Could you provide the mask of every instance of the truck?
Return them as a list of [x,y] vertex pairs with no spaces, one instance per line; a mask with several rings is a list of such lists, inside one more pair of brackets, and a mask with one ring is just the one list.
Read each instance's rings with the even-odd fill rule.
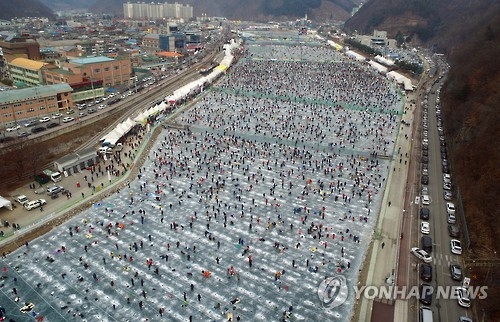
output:
[[22,205],[23,205],[29,202],[29,198],[28,200],[27,196],[23,195],[16,195],[15,197],[14,195],[14,200]]
[[50,179],[54,182],[58,182],[62,180],[62,176],[60,172],[55,172],[49,169],[43,171],[44,174],[50,177]]

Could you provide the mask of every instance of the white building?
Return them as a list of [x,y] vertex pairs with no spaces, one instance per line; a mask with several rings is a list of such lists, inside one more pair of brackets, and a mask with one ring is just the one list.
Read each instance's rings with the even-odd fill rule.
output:
[[193,17],[193,8],[192,6],[175,3],[132,3],[128,2],[123,4],[124,14],[124,18],[139,19],[148,19],[171,18],[185,19],[187,20]]

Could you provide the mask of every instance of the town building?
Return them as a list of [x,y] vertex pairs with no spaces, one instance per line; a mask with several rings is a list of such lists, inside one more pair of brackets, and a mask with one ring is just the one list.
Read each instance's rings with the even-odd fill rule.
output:
[[386,31],[374,30],[372,35],[356,35],[355,39],[362,44],[368,46],[372,48],[379,46],[386,46],[390,48],[396,48],[397,44],[396,40],[387,38],[387,33]]
[[20,35],[11,35],[4,39],[5,40],[0,40],[0,48],[2,48],[3,54],[6,60],[10,61],[15,58],[21,57],[30,59],[35,60],[41,60],[40,45],[33,36],[22,34]]
[[39,85],[44,83],[42,70],[46,63],[40,61],[32,60],[25,58],[15,58],[8,64],[9,68],[10,79],[12,80],[14,86],[21,87],[30,86],[34,86]]
[[93,82],[102,81],[104,87],[111,87],[121,85],[129,85],[132,74],[132,67],[130,59],[115,59],[102,56],[95,57],[90,57],[69,59],[62,62],[60,67],[76,74],[81,74],[83,78],[88,78]]
[[56,84],[54,85],[45,85],[5,91],[0,96],[0,123],[8,127],[13,125],[22,123],[23,120],[30,119],[39,118],[57,113],[62,113],[68,110],[73,106],[72,97],[72,93],[73,89],[67,84]]
[[161,51],[170,51],[175,52],[180,51],[184,51],[186,47],[186,35],[183,33],[169,33],[171,34],[164,35],[160,35],[159,38],[159,47]]
[[145,2],[132,3],[128,2],[123,4],[124,16],[125,18],[136,19],[152,19],[173,18],[177,18],[187,20],[191,19],[193,16],[193,6],[185,5],[177,3],[143,3]]
[[141,49],[148,52],[156,52],[161,50],[160,48],[159,37],[160,39],[160,34],[154,33],[150,33],[152,34],[147,34],[143,36],[142,41]]

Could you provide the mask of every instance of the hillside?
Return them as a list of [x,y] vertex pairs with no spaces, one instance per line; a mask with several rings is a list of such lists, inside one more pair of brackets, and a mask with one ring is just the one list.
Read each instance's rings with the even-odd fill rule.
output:
[[364,34],[370,33],[375,29],[388,31],[389,37],[395,37],[399,30],[412,42],[418,45],[423,44],[429,47],[434,45],[448,53],[454,47],[469,40],[468,35],[470,31],[476,29],[487,20],[499,9],[500,3],[496,0],[456,0],[452,1],[442,0],[372,0],[362,6],[356,14],[345,22],[345,29],[349,32],[356,32]]
[[387,30],[391,37],[400,31],[415,44],[422,44],[446,55],[451,67],[448,77],[442,91],[442,106],[445,131],[454,180],[462,203],[465,211],[471,242],[470,252],[466,253],[466,260],[486,259],[491,261],[491,267],[472,267],[470,273],[476,285],[489,285],[488,298],[482,301],[477,301],[475,306],[476,317],[484,316],[488,321],[500,321],[500,311],[496,299],[500,294],[500,290],[497,283],[500,278],[500,269],[496,263],[500,249],[496,239],[500,234],[500,218],[496,198],[499,193],[500,165],[500,114],[498,110],[500,106],[500,64],[497,59],[500,55],[500,3],[496,0],[463,0],[447,1],[441,0],[427,1],[405,0],[372,0],[362,7],[357,14],[347,21],[345,26],[348,31],[371,33],[373,29]]
[[16,17],[54,17],[54,14],[51,9],[37,0],[2,0],[0,3],[0,19],[4,19],[9,20]]
[[40,2],[44,4],[48,7],[55,11],[73,10],[78,9],[87,10],[98,0],[83,0],[85,1],[77,0],[39,0]]
[[[349,17],[353,8],[361,3],[361,0],[275,0],[268,1],[262,0],[247,1],[240,0],[179,0],[174,2],[176,2],[193,6],[194,16],[201,16],[202,12],[210,16],[223,16],[231,19],[235,19],[257,21],[265,21],[275,19],[279,17],[292,19],[302,17],[306,14],[313,19],[321,21],[331,20],[344,21]],[[104,1],[88,0],[84,1],[72,0],[40,0],[45,4],[55,11],[60,10],[66,10],[70,8],[82,9],[86,9],[96,13],[111,13],[119,16],[123,16],[123,4],[128,0],[110,0]]]

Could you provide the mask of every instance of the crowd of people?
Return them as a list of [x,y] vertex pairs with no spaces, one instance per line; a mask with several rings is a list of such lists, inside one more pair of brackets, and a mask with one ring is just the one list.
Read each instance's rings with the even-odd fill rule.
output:
[[[11,288],[16,287],[15,295],[4,286],[1,293],[8,298],[15,296],[45,309],[40,312],[55,321],[60,316],[72,316],[91,321],[146,320],[152,321],[162,316],[185,321],[287,320],[292,316],[299,320],[322,320],[348,314],[353,304],[352,297],[344,307],[326,311],[318,301],[317,286],[326,275],[343,274],[354,284],[362,267],[363,257],[372,236],[389,169],[389,161],[378,156],[391,154],[399,125],[403,98],[394,85],[370,70],[341,56],[331,48],[294,46],[267,46],[271,55],[266,57],[260,47],[255,53],[249,45],[245,58],[191,108],[179,116],[178,122],[188,128],[165,129],[149,153],[136,178],[108,197],[52,232],[2,260],[2,264],[17,278],[16,285],[10,280],[3,282]],[[109,167],[114,159],[104,161]],[[141,132],[141,140],[149,137]]]

